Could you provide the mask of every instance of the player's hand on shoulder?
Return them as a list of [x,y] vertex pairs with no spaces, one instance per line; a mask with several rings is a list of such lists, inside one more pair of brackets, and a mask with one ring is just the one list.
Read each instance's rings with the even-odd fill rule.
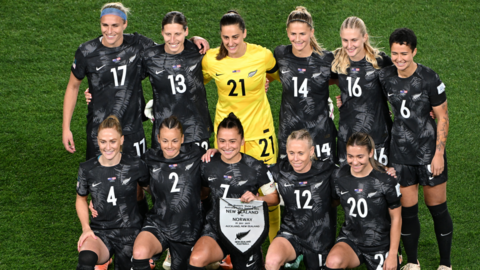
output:
[[336,99],[336,103],[338,108],[340,108],[342,105],[343,104],[341,100],[341,95],[339,95],[335,97]]
[[389,254],[385,260],[383,267],[383,270],[396,270],[397,268],[397,257],[396,253],[389,253]]
[[84,93],[86,100],[87,105],[91,102],[92,98],[91,92],[90,94],[89,92],[89,88],[87,88]]
[[193,38],[192,36],[192,40],[196,46],[200,49],[200,54],[205,54],[210,48],[209,44],[207,40],[203,38],[198,36],[194,36]]
[[395,178],[397,178],[396,173],[396,169],[395,171],[394,167],[389,167],[385,166],[385,170],[387,174]]
[[79,252],[80,250],[80,249],[83,244],[88,237],[91,237],[96,240],[97,238],[93,231],[89,228],[90,229],[87,229],[83,232],[82,233],[77,244],[77,248]]
[[265,92],[266,94],[269,89],[269,80],[270,79],[266,78],[265,88]]
[[208,149],[204,155],[203,155],[201,159],[203,162],[208,163],[211,161],[211,157],[213,157],[218,151],[217,149],[211,148],[212,149]]
[[93,218],[96,218],[98,216],[98,212],[94,209],[92,201],[90,201],[89,205],[89,209],[91,212]]
[[73,153],[76,151],[72,133],[69,129],[67,130],[63,130],[62,135],[62,142],[65,148],[68,152]]
[[436,116],[433,110],[431,112],[430,110],[430,115],[432,119],[436,119]]
[[258,196],[255,196],[252,192],[248,191],[246,192],[241,196],[240,201],[246,203],[248,203],[254,200],[259,200]]

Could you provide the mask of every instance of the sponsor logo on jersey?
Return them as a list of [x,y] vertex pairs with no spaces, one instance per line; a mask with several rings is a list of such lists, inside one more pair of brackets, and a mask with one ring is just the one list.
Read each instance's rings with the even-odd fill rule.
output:
[[192,71],[196,68],[197,64],[194,65],[189,68],[190,71]]
[[441,233],[442,238],[444,236],[446,236],[452,233],[452,231],[446,234],[443,234]]
[[135,60],[136,56],[136,53],[135,55],[129,58],[129,62],[133,62]]
[[298,182],[300,186],[301,185],[305,185],[309,182],[305,181],[300,181],[302,182]]
[[216,180],[216,177],[208,177],[208,181],[212,181]]
[[284,185],[286,187],[294,186],[292,185],[294,184],[288,184],[288,186],[285,182]]
[[281,71],[282,74],[289,72],[289,70],[288,69],[284,69],[282,70]]
[[96,67],[97,72],[98,71],[104,67],[106,65],[104,65],[100,67]]
[[319,187],[323,184],[323,180],[322,182],[315,184],[314,187],[315,189]]
[[360,193],[363,192],[363,189],[354,189],[354,190],[356,193]]
[[112,182],[116,180],[116,177],[110,177],[109,176],[108,181]]
[[240,181],[238,182],[238,186],[241,186],[245,184],[245,182],[246,184],[248,180],[243,180],[245,181]]
[[353,67],[350,69],[350,73],[353,74],[358,73],[360,70],[360,68]]
[[257,72],[257,70],[253,71],[248,74],[248,77],[253,77]]
[[366,73],[366,76],[369,76],[375,73],[375,71],[370,71]]
[[181,67],[181,65],[173,65],[172,67],[173,69],[177,69]]
[[349,192],[347,191],[341,191],[340,194],[343,195]]
[[244,237],[248,235],[251,230],[249,230],[245,232],[240,232],[236,234],[236,236],[235,240],[240,240],[244,238]]
[[388,97],[389,96],[395,95],[392,93],[388,93]]
[[122,58],[118,57],[111,60],[115,63],[120,61],[121,59]]
[[153,168],[152,171],[154,173],[162,169],[160,168]]
[[247,263],[246,267],[248,267],[252,266],[255,262],[253,256],[254,255],[251,255]]
[[157,74],[157,75],[165,71],[166,70],[161,70],[159,71],[154,72]]
[[264,162],[267,162],[271,160],[273,158],[268,158],[270,159],[265,159]]
[[185,171],[187,171],[193,166],[194,162],[192,162],[192,163],[186,166]]
[[312,78],[315,78],[321,75],[323,73],[321,72],[317,73],[314,73],[312,76]]
[[131,177],[128,178],[124,180],[122,180],[122,185],[127,185],[128,183],[131,179]]
[[223,175],[224,179],[232,179],[232,176],[224,175],[224,177]]
[[298,68],[298,72],[301,74],[302,74],[307,71],[305,70],[307,69],[302,68]]
[[233,70],[232,73],[238,73],[242,70]]
[[220,74],[216,73],[215,76],[220,76],[224,74]]
[[400,94],[407,94],[408,92],[408,90],[400,90]]
[[76,59],[74,59],[74,61],[72,65],[73,68],[76,69]]
[[367,198],[370,198],[374,196],[377,192],[371,192],[373,193],[369,193],[367,196]]
[[176,164],[169,164],[169,168],[175,168],[179,165]]

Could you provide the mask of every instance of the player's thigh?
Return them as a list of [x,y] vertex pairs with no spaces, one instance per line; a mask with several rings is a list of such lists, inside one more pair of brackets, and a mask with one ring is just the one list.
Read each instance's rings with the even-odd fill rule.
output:
[[104,238],[105,237],[100,237],[100,235],[96,234],[97,238],[97,239],[91,238],[93,237],[88,237],[84,242],[80,248],[79,251],[87,251],[85,250],[91,251],[96,253],[98,257],[98,259],[97,263],[100,264],[107,262],[110,258],[111,255],[110,252],[111,247],[107,247],[109,241]]
[[162,244],[159,240],[154,234],[149,231],[143,231],[138,234],[135,240],[133,248],[133,258],[140,260],[143,259],[148,259],[157,254],[162,252],[163,248]]
[[124,141],[123,148],[122,152],[130,155],[133,156],[143,157],[146,151],[147,147],[145,136],[143,129],[142,130],[132,134],[124,135]]
[[201,236],[195,244],[192,251],[190,258],[190,263],[192,266],[203,267],[213,262],[222,260],[225,256],[223,250],[219,245],[212,237],[208,236]]
[[189,264],[189,259],[191,255],[193,247],[195,243],[170,242],[169,247],[170,252],[171,256],[171,268],[172,270],[179,269],[187,269]]
[[267,254],[265,260],[266,266],[281,266],[288,262],[292,261],[296,259],[297,255],[294,248],[290,242],[290,241],[283,237],[277,236],[272,242],[268,248]]
[[360,260],[357,254],[351,246],[345,242],[337,242],[330,251],[327,257],[326,262],[326,266],[330,268],[352,268],[356,267],[360,265]]
[[273,133],[264,138],[253,140],[245,141],[245,144],[243,148],[243,152],[267,164],[274,164],[277,162],[278,152],[278,146],[276,137],[277,136]]
[[445,202],[447,198],[446,186],[446,182],[443,183],[435,186],[423,186],[423,190],[425,203],[429,206],[433,206],[441,204]]

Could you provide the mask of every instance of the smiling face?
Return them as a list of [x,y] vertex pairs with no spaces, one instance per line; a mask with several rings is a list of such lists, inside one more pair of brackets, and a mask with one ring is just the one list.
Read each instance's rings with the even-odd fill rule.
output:
[[103,37],[102,44],[107,47],[116,47],[120,46],[123,42],[123,32],[127,26],[127,21],[124,22],[122,18],[116,15],[108,14],[110,15],[105,15],[101,17],[101,29]]
[[288,25],[287,30],[288,37],[292,45],[292,49],[295,56],[306,57],[310,56],[313,50],[312,46],[310,44],[310,40],[314,33],[314,29],[310,27],[307,23],[299,22],[293,22]]
[[163,37],[165,42],[165,51],[170,54],[176,54],[181,53],[184,49],[184,42],[187,35],[188,37],[188,27],[185,31],[183,25],[175,23],[169,24],[164,25],[162,32]]
[[221,34],[222,42],[228,52],[228,56],[233,58],[237,58],[243,56],[246,51],[246,44],[243,40],[246,38],[247,30],[242,31],[237,23],[232,25],[221,26]]
[[352,175],[356,177],[364,177],[368,175],[373,169],[369,159],[373,157],[374,153],[374,148],[369,154],[367,147],[363,146],[354,145],[352,146],[347,146],[347,162],[350,166]]
[[107,163],[111,165],[117,164],[120,162],[121,156],[120,151],[121,153],[121,147],[124,141],[124,137],[120,135],[119,132],[112,128],[104,128],[99,131],[97,138],[99,149],[102,155],[101,158]]
[[364,45],[368,38],[368,34],[362,35],[360,29],[345,28],[341,30],[340,35],[342,42],[342,46],[349,56],[350,60],[355,61],[360,61],[365,57],[366,53]]
[[294,170],[298,173],[305,173],[309,171],[311,167],[312,163],[311,157],[314,155],[314,147],[309,145],[307,140],[289,139],[287,145],[287,153],[288,159]]
[[221,154],[221,159],[226,163],[232,164],[241,161],[241,155],[240,150],[243,144],[244,144],[244,140],[239,132],[238,128],[219,128],[217,135],[217,143],[218,149]]
[[392,61],[396,67],[400,76],[403,77],[408,77],[412,75],[416,70],[417,66],[413,59],[417,51],[416,47],[413,51],[409,46],[405,44],[401,45],[398,43],[393,43],[391,47],[391,57]]
[[176,128],[170,129],[162,126],[157,137],[159,143],[162,150],[163,154],[166,159],[171,159],[175,157],[180,153],[181,145],[184,141],[184,137],[180,129]]

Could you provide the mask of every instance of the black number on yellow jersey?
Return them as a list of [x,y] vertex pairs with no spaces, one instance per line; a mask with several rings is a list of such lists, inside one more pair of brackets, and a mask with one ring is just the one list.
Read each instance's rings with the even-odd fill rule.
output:
[[[263,138],[265,139],[260,139],[259,142],[260,145],[263,144],[265,145],[263,151],[261,155],[261,157],[266,157],[270,155],[271,154],[267,153],[268,143],[267,139]],[[272,152],[272,154],[275,154],[275,152],[273,138],[271,135],[269,138],[271,142]]]
[[[228,85],[233,84],[232,90],[230,91],[229,96],[238,96],[238,94],[236,93],[234,93],[236,89],[237,83],[233,80],[229,80],[227,84]],[[241,85],[242,91],[242,96],[245,96],[245,88],[244,79],[240,79],[239,81]]]

